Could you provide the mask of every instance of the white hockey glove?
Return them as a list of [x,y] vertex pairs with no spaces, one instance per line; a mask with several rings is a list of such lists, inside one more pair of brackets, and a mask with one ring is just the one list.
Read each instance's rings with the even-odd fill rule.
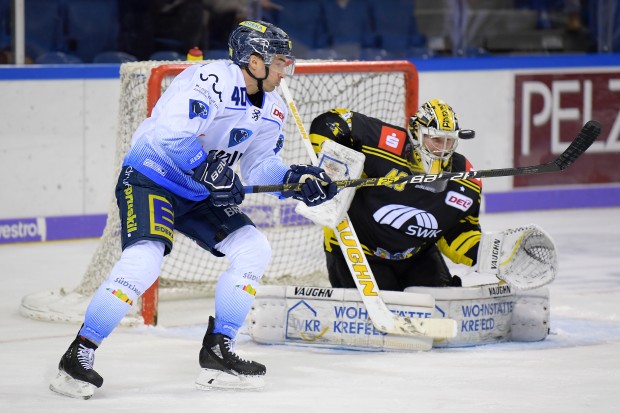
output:
[[477,263],[477,272],[487,274],[492,274],[518,289],[525,290],[541,287],[553,281],[558,271],[557,253],[553,241],[546,232],[536,225],[530,224],[519,228],[509,229],[499,232],[483,233],[479,247]]

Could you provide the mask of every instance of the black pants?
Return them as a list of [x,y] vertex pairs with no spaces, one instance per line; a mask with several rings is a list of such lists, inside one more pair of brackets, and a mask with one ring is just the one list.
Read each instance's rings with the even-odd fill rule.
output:
[[[433,244],[413,257],[405,260],[388,260],[372,256],[366,256],[379,288],[383,290],[403,291],[406,287],[415,286],[441,287],[450,286],[460,286],[460,279],[452,276],[437,246]],[[334,246],[331,252],[326,252],[326,260],[330,283],[334,288],[355,288],[356,286],[340,248]]]

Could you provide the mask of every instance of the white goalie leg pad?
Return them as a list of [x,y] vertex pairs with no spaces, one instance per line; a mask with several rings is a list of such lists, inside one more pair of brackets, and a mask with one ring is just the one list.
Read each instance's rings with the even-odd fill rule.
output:
[[[319,161],[318,166],[324,169],[332,180],[338,180],[357,179],[362,175],[365,158],[365,154],[346,147],[330,140],[326,140],[322,146],[322,150],[319,154]],[[332,228],[339,224],[344,217],[350,205],[355,194],[355,188],[344,188],[332,199],[317,206],[309,207],[303,203],[299,203],[296,207],[296,212],[305,217],[320,225]]]
[[[404,351],[431,350],[433,342],[432,338],[386,334],[375,329],[357,290],[353,289],[313,287],[278,286],[262,286],[258,289],[256,298],[247,320],[248,332],[254,341],[261,343],[276,344],[283,343],[297,345],[344,349],[358,349],[378,351]],[[402,316],[418,318],[431,318],[435,315],[434,298],[427,294],[417,294],[389,291],[382,291],[381,295],[390,310]]]
[[50,390],[69,397],[87,400],[93,396],[96,388],[93,384],[86,382],[74,379],[63,371],[59,371],[56,376],[52,380],[50,384]]
[[479,247],[477,263],[477,272],[496,275],[500,279],[517,288],[525,290],[541,287],[552,282],[557,274],[558,268],[557,254],[554,242],[548,234],[534,223],[529,225],[497,232],[483,232]]
[[540,288],[526,291],[517,291],[513,311],[511,323],[511,341],[526,342],[540,341],[545,339],[549,333],[550,325],[549,323],[550,315],[549,292],[547,287]]
[[251,376],[230,374],[221,370],[201,369],[200,373],[195,383],[197,390],[259,390],[265,386],[264,376]]
[[459,347],[498,343],[509,341],[539,341],[545,339],[548,334],[549,326],[549,293],[546,287],[533,290],[522,291],[505,284],[487,284],[473,287],[448,287],[442,288],[420,287],[408,287],[405,292],[432,294],[435,299],[435,305],[438,315],[456,320],[458,324],[458,331],[456,337],[442,340],[435,340],[433,347]]

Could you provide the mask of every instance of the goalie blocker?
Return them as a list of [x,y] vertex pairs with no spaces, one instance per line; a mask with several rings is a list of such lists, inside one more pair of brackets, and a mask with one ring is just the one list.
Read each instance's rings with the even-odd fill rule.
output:
[[421,318],[449,318],[457,320],[458,328],[456,337],[437,340],[430,338],[384,334],[374,328],[357,290],[318,287],[272,286],[261,286],[248,319],[248,332],[255,342],[271,344],[287,344],[344,349],[358,349],[378,351],[404,351],[429,350],[433,347],[461,347],[512,341],[531,342],[545,339],[549,329],[549,293],[546,287],[524,291],[501,283],[469,287],[448,287],[444,288],[410,287],[405,292],[383,291],[382,296],[390,310],[402,316]]

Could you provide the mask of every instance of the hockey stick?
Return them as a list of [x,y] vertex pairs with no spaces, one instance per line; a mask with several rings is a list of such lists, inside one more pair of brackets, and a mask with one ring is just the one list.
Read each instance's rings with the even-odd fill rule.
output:
[[[567,168],[589,148],[599,135],[602,128],[599,122],[595,120],[589,120],[582,128],[568,148],[556,159],[548,163],[533,166],[523,167],[494,169],[462,172],[444,172],[437,174],[413,174],[398,178],[365,178],[334,181],[340,189],[351,187],[359,188],[364,187],[389,186],[400,184],[410,184],[427,183],[442,180],[458,180],[474,178],[487,178],[559,172]],[[278,192],[293,190],[299,190],[302,184],[282,184],[278,185],[247,186],[243,189],[248,193]]]
[[[410,335],[434,338],[450,338],[456,336],[457,328],[456,321],[452,319],[434,318],[424,319],[398,316],[389,310],[382,298],[375,278],[364,254],[358,238],[347,214],[341,222],[333,229],[335,233],[352,276],[373,324],[377,330],[387,333],[401,335]],[[318,160],[286,82],[283,78],[280,85],[305,147],[314,165],[318,164]],[[278,187],[283,188],[285,184]]]

